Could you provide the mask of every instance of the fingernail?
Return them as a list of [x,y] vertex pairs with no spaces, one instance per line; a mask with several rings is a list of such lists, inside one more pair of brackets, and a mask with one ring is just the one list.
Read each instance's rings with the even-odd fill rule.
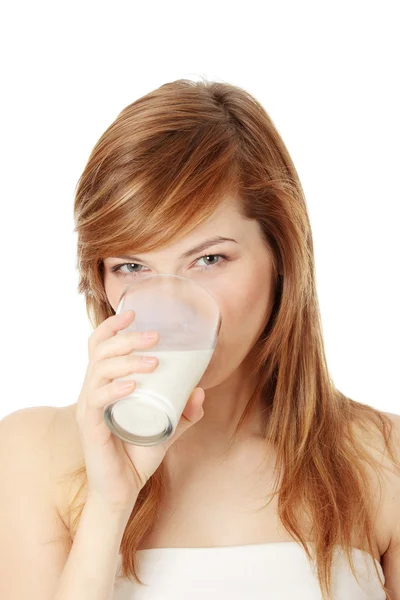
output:
[[141,335],[142,339],[147,340],[149,340],[156,339],[158,334],[156,333],[158,332],[142,332]]
[[157,362],[157,358],[155,357],[141,356],[143,357],[141,357],[144,362],[150,364],[155,364]]

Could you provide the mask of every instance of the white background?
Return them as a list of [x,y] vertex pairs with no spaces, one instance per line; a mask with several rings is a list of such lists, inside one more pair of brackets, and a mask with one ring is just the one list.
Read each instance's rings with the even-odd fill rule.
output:
[[1,311],[2,357],[0,417],[22,408],[43,405],[64,406],[77,401],[87,365],[87,340],[91,330],[82,297],[77,294],[76,236],[73,232],[73,190],[96,141],[126,105],[162,84],[180,78],[222,80],[245,88],[261,102],[278,128],[294,160],[306,194],[314,239],[318,290],[329,370],[338,388],[352,398],[390,412],[400,413],[399,366],[399,105],[399,21],[394,17],[398,2],[306,1],[184,2],[64,2],[30,2],[10,2],[2,9],[0,38],[2,63],[1,126]]

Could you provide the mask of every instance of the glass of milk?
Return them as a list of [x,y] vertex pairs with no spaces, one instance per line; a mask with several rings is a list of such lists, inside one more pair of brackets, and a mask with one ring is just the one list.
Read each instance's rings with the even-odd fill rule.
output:
[[117,308],[116,315],[131,309],[136,312],[133,321],[127,328],[118,331],[116,335],[125,335],[125,332],[156,330],[159,334],[159,341],[148,350],[134,350],[138,354],[158,357],[159,363],[150,373],[133,373],[116,380],[134,379],[137,385],[132,393],[106,406],[104,410],[104,419],[111,432],[122,440],[135,445],[150,446],[164,442],[173,435],[188,399],[202,377],[212,357],[217,341],[222,319],[219,307],[214,296],[202,286],[186,278],[168,274],[142,275],[124,289]]

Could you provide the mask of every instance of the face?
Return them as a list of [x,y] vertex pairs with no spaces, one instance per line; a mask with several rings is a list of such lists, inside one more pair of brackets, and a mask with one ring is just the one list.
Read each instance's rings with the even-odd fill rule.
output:
[[[272,256],[257,221],[244,219],[239,212],[237,203],[231,202],[219,207],[209,220],[178,241],[159,250],[137,255],[132,262],[116,257],[104,258],[104,284],[108,299],[115,312],[124,288],[138,278],[146,274],[172,274],[188,278],[206,288],[217,300],[222,316],[222,323],[214,353],[200,384],[205,390],[217,386],[236,373],[239,367],[244,368],[243,362],[262,332],[270,316],[273,300],[273,269]],[[189,257],[181,258],[183,254],[208,239],[217,236],[231,238],[236,241],[223,241],[208,246]]]

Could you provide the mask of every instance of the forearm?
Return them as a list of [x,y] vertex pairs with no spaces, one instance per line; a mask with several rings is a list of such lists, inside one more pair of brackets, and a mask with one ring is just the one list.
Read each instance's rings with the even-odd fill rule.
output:
[[130,514],[122,515],[115,515],[104,506],[98,498],[88,497],[82,512],[81,519],[68,558],[54,594],[53,600],[112,600],[113,596],[120,544]]

